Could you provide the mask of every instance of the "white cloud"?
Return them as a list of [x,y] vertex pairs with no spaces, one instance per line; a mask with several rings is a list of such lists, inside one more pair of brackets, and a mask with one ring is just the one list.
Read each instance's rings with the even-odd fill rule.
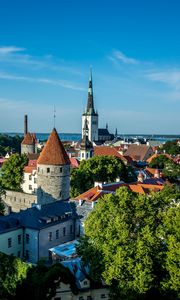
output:
[[0,54],[7,55],[5,54],[10,54],[20,52],[25,50],[25,48],[22,48],[14,46],[0,46]]
[[69,89],[81,91],[85,91],[86,89],[80,86],[69,81],[67,81],[59,79],[41,78],[36,78],[32,77],[22,76],[5,73],[0,73],[0,79],[9,80],[22,81],[38,83],[50,84],[51,85],[60,86],[64,88]]
[[169,85],[175,88],[175,89],[179,89],[180,87],[180,71],[178,70],[167,70],[163,71],[155,71],[150,73],[146,75],[147,78],[153,81],[161,82]]
[[108,56],[108,58],[114,62],[120,61],[121,62],[125,64],[138,64],[139,62],[139,61],[133,58],[127,56],[122,52],[118,50],[114,50],[111,56]]

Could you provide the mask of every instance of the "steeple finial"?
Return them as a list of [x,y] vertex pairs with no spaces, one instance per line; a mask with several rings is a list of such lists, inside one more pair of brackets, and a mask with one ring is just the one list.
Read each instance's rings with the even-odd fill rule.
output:
[[88,96],[87,109],[87,113],[92,114],[96,113],[95,112],[94,108],[93,93],[92,78],[92,68],[90,68],[90,76],[89,81]]

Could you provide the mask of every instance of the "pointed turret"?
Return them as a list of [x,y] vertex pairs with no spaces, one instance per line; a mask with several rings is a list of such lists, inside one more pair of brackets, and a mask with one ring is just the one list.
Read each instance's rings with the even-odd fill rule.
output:
[[93,91],[92,76],[92,69],[90,69],[90,76],[89,81],[88,96],[87,109],[87,113],[91,114],[95,114],[94,104],[93,95]]
[[91,142],[96,141],[98,141],[98,114],[94,107],[93,89],[92,78],[92,70],[90,70],[90,75],[88,93],[88,97],[87,106],[85,111],[82,116],[82,139],[83,137],[84,124],[86,118],[87,119],[89,128],[88,137]]
[[70,177],[70,160],[59,137],[57,132],[55,128],[54,128],[51,133],[46,144],[41,153],[37,162],[37,181],[38,187],[37,191],[38,199],[38,203],[43,204],[54,201],[59,200],[65,200],[69,199]]
[[61,141],[55,128],[54,128],[49,137],[47,142],[40,155],[37,163],[39,164],[48,165],[65,165],[70,164],[70,161],[68,156]]

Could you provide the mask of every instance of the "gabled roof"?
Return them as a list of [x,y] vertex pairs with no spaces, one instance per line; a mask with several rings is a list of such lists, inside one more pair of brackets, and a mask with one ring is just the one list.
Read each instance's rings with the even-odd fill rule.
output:
[[144,160],[146,155],[149,150],[152,150],[152,148],[146,145],[141,145],[131,144],[127,150],[124,155],[126,156],[130,156],[133,159],[137,161],[142,161]]
[[24,145],[33,145],[34,143],[34,139],[30,132],[27,132],[27,133],[24,138],[21,144]]
[[127,162],[127,159],[122,156],[114,147],[102,146],[97,146],[95,147],[94,148],[94,156],[112,156],[120,158],[122,161]]
[[70,163],[69,157],[66,152],[62,143],[55,128],[54,128],[51,133],[39,157],[37,162],[38,164],[49,165],[69,165]]
[[152,184],[136,183],[130,184],[119,182],[120,183],[115,183],[103,184],[101,187],[100,185],[92,188],[85,192],[75,198],[75,200],[83,200],[88,202],[92,202],[96,201],[104,195],[107,194],[113,193],[119,188],[125,186],[128,188],[133,192],[141,194],[146,194],[152,192],[156,192],[161,190],[165,187],[164,186],[156,184]]

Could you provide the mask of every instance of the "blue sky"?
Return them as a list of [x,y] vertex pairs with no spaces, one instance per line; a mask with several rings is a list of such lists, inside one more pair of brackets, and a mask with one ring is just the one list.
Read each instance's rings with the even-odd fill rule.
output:
[[93,0],[89,1],[83,0],[33,0],[29,1],[15,0],[0,0],[0,132],[17,131],[23,131],[23,117],[26,112],[29,117],[29,130],[37,132],[50,132],[53,126],[53,114],[54,104],[56,108],[56,127],[59,132],[81,132],[81,115],[86,105],[87,99],[87,93],[90,65],[93,69],[93,78],[95,106],[98,110],[100,124],[103,128],[108,121],[110,131],[114,132],[117,126],[119,133],[168,133],[180,134],[180,28],[180,0]]

